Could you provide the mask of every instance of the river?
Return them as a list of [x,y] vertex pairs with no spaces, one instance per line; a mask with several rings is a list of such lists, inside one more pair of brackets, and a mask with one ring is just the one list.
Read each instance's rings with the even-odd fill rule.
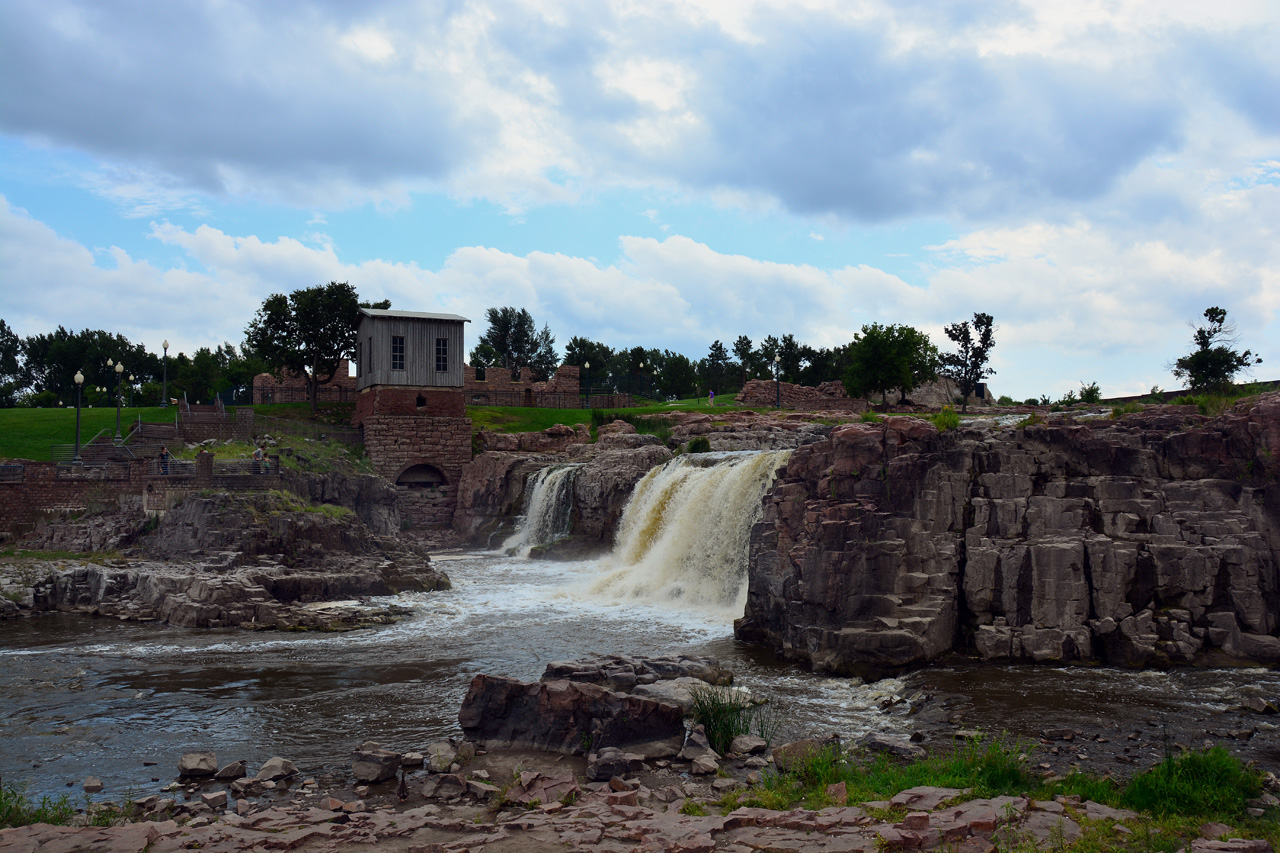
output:
[[[1073,727],[1118,744],[1134,730],[1145,730],[1133,751],[1138,764],[1150,763],[1167,741],[1201,745],[1208,731],[1260,728],[1250,740],[1227,741],[1232,748],[1272,769],[1280,769],[1277,739],[1265,720],[1238,709],[1244,695],[1280,695],[1280,673],[1262,669],[1123,671],[1101,667],[998,666],[958,661],[870,684],[813,674],[732,640],[732,619],[741,612],[745,532],[770,476],[758,455],[742,455],[730,467],[659,471],[642,482],[632,503],[669,516],[667,522],[625,517],[615,552],[600,560],[559,562],[477,552],[438,555],[435,563],[451,575],[452,591],[397,596],[414,614],[395,625],[340,634],[192,630],[52,614],[0,623],[0,771],[6,782],[23,781],[37,794],[75,793],[85,775],[99,776],[108,793],[151,790],[174,777],[177,758],[186,751],[215,749],[222,764],[242,758],[253,765],[277,754],[293,760],[308,774],[348,766],[348,751],[368,739],[401,751],[420,750],[433,739],[458,734],[457,712],[468,683],[479,672],[536,680],[548,662],[597,655],[711,654],[736,671],[738,684],[774,699],[784,720],[783,738],[835,730],[847,738],[873,730],[902,735],[924,728],[934,737],[952,723],[1031,739],[1045,728]],[[717,526],[684,530],[670,520],[696,506],[721,514]],[[1106,749],[1095,745],[1085,767],[1105,770]],[[921,691],[933,697],[914,715],[908,699]],[[737,524],[733,534],[707,534]]]

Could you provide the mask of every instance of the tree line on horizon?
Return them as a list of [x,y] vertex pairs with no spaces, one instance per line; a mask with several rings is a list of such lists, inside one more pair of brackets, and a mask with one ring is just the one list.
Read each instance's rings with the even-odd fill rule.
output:
[[[548,324],[539,329],[528,309],[506,306],[486,309],[487,327],[470,354],[470,364],[480,370],[508,370],[514,378],[547,380],[561,363],[580,367],[583,390],[629,393],[656,399],[677,399],[736,392],[752,379],[774,379],[809,386],[840,380],[850,397],[878,397],[886,407],[892,392],[905,399],[911,391],[943,374],[953,379],[963,400],[995,371],[988,365],[996,329],[992,315],[981,312],[944,328],[954,352],[941,352],[925,333],[907,325],[867,323],[847,345],[815,349],[790,335],[768,336],[758,343],[741,334],[728,346],[716,339],[700,359],[657,347],[616,348],[583,336],[570,337],[561,359]],[[191,357],[180,351],[167,359],[169,396],[187,395],[194,403],[224,392],[242,398],[258,373],[290,373],[305,378],[313,411],[319,387],[333,380],[342,360],[353,357],[360,308],[390,308],[390,301],[363,302],[349,282],[331,283],[268,296],[246,327],[243,344],[198,348]],[[74,332],[60,326],[53,332],[20,337],[0,318],[0,407],[70,405],[75,398],[74,374],[82,370],[86,405],[113,405],[117,375],[107,361],[124,364],[131,397],[144,406],[160,402],[166,367],[162,356],[120,334],[88,329]],[[1168,367],[1195,392],[1220,392],[1241,372],[1262,361],[1249,350],[1236,351],[1237,333],[1221,307],[1204,311],[1205,324],[1193,332],[1194,350]]]

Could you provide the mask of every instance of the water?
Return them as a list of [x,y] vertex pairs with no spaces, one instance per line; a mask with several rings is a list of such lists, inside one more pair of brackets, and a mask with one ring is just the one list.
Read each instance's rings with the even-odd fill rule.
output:
[[528,557],[536,546],[550,544],[567,536],[570,532],[573,497],[573,482],[581,463],[545,467],[529,475],[526,485],[524,514],[519,521],[515,531],[498,550],[504,554]]
[[[613,653],[639,655],[686,653],[715,655],[737,673],[739,684],[776,700],[785,723],[782,738],[836,730],[848,737],[875,730],[904,735],[919,727],[941,729],[946,716],[961,717],[963,725],[1027,736],[1053,726],[1113,728],[1168,720],[1178,740],[1199,744],[1206,729],[1246,728],[1261,721],[1235,710],[1242,696],[1280,694],[1280,674],[1264,670],[1186,670],[1134,673],[1107,669],[952,664],[870,684],[813,674],[732,640],[732,619],[743,611],[746,534],[759,511],[759,499],[785,454],[727,454],[679,460],[648,475],[625,513],[615,553],[599,561],[549,562],[480,552],[437,557],[454,582],[452,591],[398,596],[414,615],[393,626],[341,634],[198,631],[49,614],[0,624],[0,774],[7,781],[28,781],[34,794],[74,793],[87,774],[104,779],[107,796],[154,790],[173,778],[182,752],[215,749],[222,764],[242,758],[254,765],[278,754],[294,760],[305,774],[349,766],[348,751],[369,738],[399,750],[421,749],[434,738],[458,734],[456,714],[469,682],[477,672],[535,680],[550,661]],[[1239,748],[1276,770],[1276,737],[1262,731]],[[908,698],[922,690],[935,696],[920,714],[910,715]]]

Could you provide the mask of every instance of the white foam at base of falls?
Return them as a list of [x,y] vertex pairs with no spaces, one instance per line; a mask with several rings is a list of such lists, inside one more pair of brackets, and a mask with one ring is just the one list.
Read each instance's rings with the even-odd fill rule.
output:
[[761,514],[763,496],[792,452],[788,451],[693,454],[679,457],[651,471],[638,482],[623,514],[612,553],[597,562],[598,576],[588,584],[586,595],[599,600],[662,603],[681,609],[709,611],[731,619],[742,615],[747,591],[747,561],[750,530]]
[[499,551],[506,554],[527,557],[535,546],[552,543],[570,533],[573,485],[573,479],[581,463],[555,465],[540,469],[527,477],[525,494],[525,512],[514,533],[502,544]]

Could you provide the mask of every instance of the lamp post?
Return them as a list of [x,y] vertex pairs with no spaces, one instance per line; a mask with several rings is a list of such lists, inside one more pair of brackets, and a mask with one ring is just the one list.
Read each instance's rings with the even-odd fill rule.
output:
[[774,361],[775,373],[776,404],[776,408],[780,409],[780,355],[775,355]]
[[168,404],[167,387],[167,351],[169,347],[169,341],[166,339],[161,343],[164,351],[163,368],[163,388],[162,393],[161,408],[167,408]]
[[78,465],[83,465],[80,451],[81,445],[81,394],[85,376],[81,371],[77,369],[77,373],[73,377],[76,389],[76,418],[75,451],[73,459],[73,464]]
[[583,363],[584,373],[584,382],[586,390],[586,406],[590,408],[590,390],[589,373],[590,365],[589,360]]
[[133,399],[134,385],[136,380],[134,375],[130,374],[128,378],[130,384],[129,388],[130,392],[129,399],[130,406],[131,408],[133,403]]
[[114,367],[117,379],[116,398],[117,417],[116,424],[115,443],[121,443],[122,437],[120,428],[122,396],[121,387],[122,374],[124,369],[122,363],[117,362]]

